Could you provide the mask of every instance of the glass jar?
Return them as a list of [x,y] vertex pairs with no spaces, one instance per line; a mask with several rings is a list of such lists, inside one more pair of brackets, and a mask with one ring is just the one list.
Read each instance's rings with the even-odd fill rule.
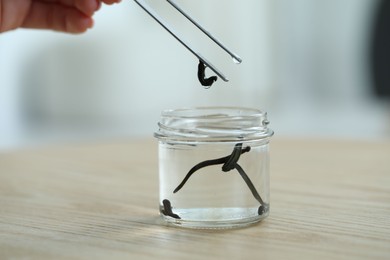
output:
[[170,224],[193,228],[228,228],[248,225],[260,221],[269,215],[269,140],[273,133],[267,126],[269,124],[266,113],[256,109],[236,107],[203,107],[199,108],[168,110],[162,112],[158,130],[155,135],[159,142],[159,160],[160,212],[163,219]]

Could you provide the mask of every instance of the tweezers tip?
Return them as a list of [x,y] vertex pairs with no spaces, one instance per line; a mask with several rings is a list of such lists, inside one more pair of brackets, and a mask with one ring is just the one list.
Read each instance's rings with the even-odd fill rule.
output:
[[232,59],[235,64],[241,64],[242,62],[242,58],[236,55],[231,57],[233,58]]

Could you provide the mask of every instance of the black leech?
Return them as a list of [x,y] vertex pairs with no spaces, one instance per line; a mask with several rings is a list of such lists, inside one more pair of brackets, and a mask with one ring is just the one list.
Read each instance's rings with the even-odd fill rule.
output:
[[236,164],[236,168],[238,172],[239,172],[241,176],[244,180],[251,191],[253,195],[256,199],[262,205],[264,205],[264,203],[250,179],[242,168],[239,164]]
[[[187,174],[183,180],[179,185],[174,191],[173,193],[175,193],[179,191],[184,185],[186,183],[193,173],[200,169],[205,167],[214,165],[223,164],[222,168],[224,172],[230,171],[231,170],[235,168],[235,165],[239,158],[242,153],[249,152],[250,148],[251,147],[246,147],[245,149],[241,149],[242,145],[241,143],[237,144],[236,144],[234,149],[231,155],[216,159],[203,161],[204,162],[199,163],[192,168],[190,170]],[[230,168],[232,169],[227,170],[225,169]],[[233,157],[236,159],[231,159]],[[237,156],[238,153],[238,158]]]
[[172,208],[171,203],[169,200],[165,199],[163,201],[164,210],[163,208],[162,212],[164,215],[172,217],[177,219],[181,219],[178,215],[172,212]]
[[261,205],[258,209],[258,215],[263,215],[265,213],[268,206],[267,205],[263,206],[265,205]]
[[193,173],[202,168],[213,165],[223,164],[226,160],[227,159],[226,157],[222,157],[217,159],[204,161],[196,165],[192,168],[190,170],[187,174],[183,180],[179,185],[173,192],[174,193],[178,192],[184,185],[186,183]]
[[[192,167],[183,180],[179,185],[173,192],[174,193],[178,192],[185,184],[195,171],[199,170],[205,167],[214,165],[223,164],[222,169],[223,172],[227,172],[231,170],[236,169],[247,185],[251,191],[256,200],[260,203],[260,207],[258,209],[258,214],[260,215],[264,214],[268,206],[262,199],[249,177],[238,163],[237,163],[241,155],[242,154],[250,151],[251,148],[248,146],[242,149],[242,143],[236,144],[232,153],[228,156],[223,157],[216,159],[203,161]],[[171,208],[170,205],[169,203],[169,208]]]
[[227,161],[223,164],[222,169],[225,172],[227,172],[236,168],[236,165],[242,153],[249,152],[251,148],[248,145],[246,148],[242,149],[242,143],[237,143],[239,144],[236,144],[232,153],[229,157]]
[[216,80],[217,82],[217,76],[213,76],[208,78],[205,78],[205,71],[206,67],[204,63],[200,60],[199,59],[198,72],[198,78],[202,86],[210,87]]

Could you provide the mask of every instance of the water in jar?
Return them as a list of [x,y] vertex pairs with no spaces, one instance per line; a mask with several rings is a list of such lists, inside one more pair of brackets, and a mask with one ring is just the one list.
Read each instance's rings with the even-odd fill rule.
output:
[[[207,142],[201,143],[169,142],[159,141],[160,210],[161,216],[170,223],[186,227],[203,228],[223,228],[247,225],[259,221],[268,215],[269,205],[269,161],[268,140],[261,140],[257,141],[246,141],[242,143],[242,150],[250,146],[250,151],[241,154],[237,162],[253,185],[251,188],[236,168],[225,173],[222,169],[223,163],[201,168],[194,172],[181,189],[174,194],[174,191],[184,179],[191,168],[202,162],[217,159],[231,155],[237,143],[229,142]],[[254,193],[261,197],[261,204]]]

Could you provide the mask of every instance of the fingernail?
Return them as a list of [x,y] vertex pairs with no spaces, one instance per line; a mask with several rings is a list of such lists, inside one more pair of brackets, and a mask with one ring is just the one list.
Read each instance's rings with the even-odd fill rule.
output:
[[92,28],[94,25],[94,21],[91,17],[87,19],[86,19],[84,23],[84,28],[88,29],[87,30]]

